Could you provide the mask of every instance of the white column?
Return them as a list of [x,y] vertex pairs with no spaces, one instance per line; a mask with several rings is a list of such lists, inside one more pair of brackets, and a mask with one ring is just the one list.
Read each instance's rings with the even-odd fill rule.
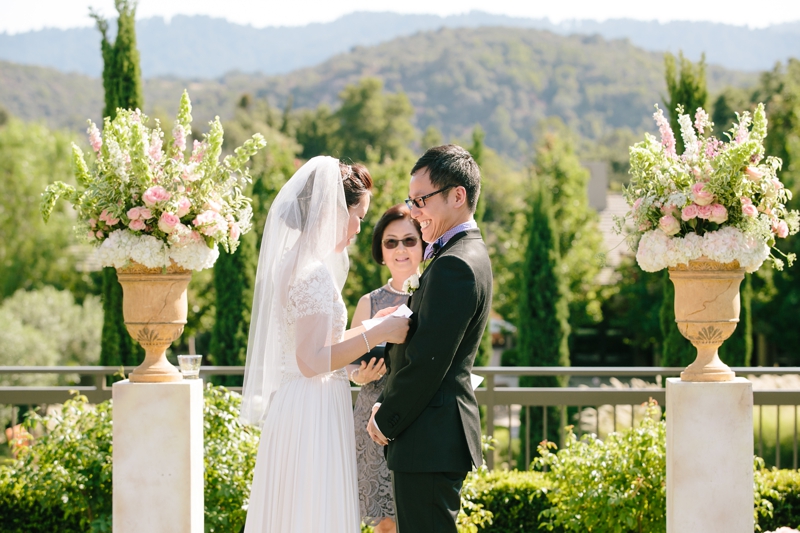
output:
[[750,533],[754,530],[752,384],[744,378],[736,378],[730,382],[703,383],[697,382],[683,382],[677,378],[669,378],[666,385],[667,455],[667,533]]
[[113,533],[202,533],[204,528],[203,485],[203,398],[202,379],[165,383],[131,383],[126,380],[113,384]]

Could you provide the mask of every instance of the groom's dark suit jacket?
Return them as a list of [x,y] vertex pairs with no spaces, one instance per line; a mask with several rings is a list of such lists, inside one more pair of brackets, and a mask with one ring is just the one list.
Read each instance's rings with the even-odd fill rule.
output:
[[389,469],[398,472],[466,472],[483,463],[481,448],[481,429],[478,405],[471,384],[470,375],[478,348],[489,317],[492,295],[492,276],[490,260],[479,230],[473,229],[453,236],[426,268],[420,279],[420,286],[412,295],[409,305],[413,313],[406,344],[387,346],[388,380],[379,399],[381,406],[375,417],[378,427],[390,441],[386,452]]

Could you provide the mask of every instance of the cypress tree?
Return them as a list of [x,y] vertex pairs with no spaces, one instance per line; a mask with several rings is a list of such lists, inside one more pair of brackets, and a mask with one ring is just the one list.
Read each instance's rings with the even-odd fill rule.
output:
[[[492,350],[491,334],[490,330],[491,318],[484,332],[475,361],[475,366],[485,366],[489,364],[491,360]],[[472,135],[472,144],[469,150],[468,150],[480,168],[483,164],[483,158],[485,133],[479,125],[474,128]],[[485,205],[484,194],[480,195],[474,216],[475,221],[480,225],[483,222],[485,213]]]
[[[233,254],[221,249],[220,255],[214,267],[214,285],[216,292],[216,316],[209,349],[209,358],[215,366],[245,366],[246,355],[256,270],[256,232],[252,231],[241,237],[240,245]],[[242,376],[219,376],[214,378],[215,384],[230,386],[242,386]]]
[[[103,73],[103,84],[105,95],[105,104],[104,115],[114,119],[118,108],[134,109],[143,107],[143,95],[139,62],[139,54],[136,47],[135,18],[136,2],[131,0],[115,0],[115,6],[118,13],[117,25],[118,29],[115,43],[111,42],[108,37],[108,22],[97,13],[90,11],[102,36],[101,49],[104,64]],[[111,366],[123,365],[127,366],[138,365],[142,360],[144,351],[129,335],[125,326],[122,309],[122,288],[118,281],[115,268],[107,267],[103,269],[103,295],[104,321],[101,342],[100,364]]]
[[[560,265],[559,236],[556,231],[552,203],[552,192],[541,183],[534,187],[527,230],[528,240],[525,252],[521,279],[518,327],[518,358],[520,366],[569,366],[568,338],[570,329],[568,304],[565,294],[565,283]],[[543,433],[543,410],[536,408],[531,409],[531,425],[530,432],[531,442],[537,443],[545,439],[558,442],[562,421],[557,407],[549,407],[547,411],[548,426],[547,433]],[[564,385],[558,378],[542,376],[520,378],[520,386],[539,387],[556,387]],[[521,427],[521,456],[523,461],[527,429],[522,422]]]

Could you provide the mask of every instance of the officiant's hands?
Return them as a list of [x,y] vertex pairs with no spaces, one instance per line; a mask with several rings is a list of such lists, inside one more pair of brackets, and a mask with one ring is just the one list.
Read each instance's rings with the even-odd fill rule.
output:
[[367,431],[372,440],[378,444],[378,445],[385,446],[388,444],[388,440],[378,428],[375,422],[375,415],[379,408],[381,404],[377,403],[373,406],[371,415],[369,421],[367,425]]
[[379,331],[382,338],[387,342],[394,344],[401,344],[405,343],[408,333],[410,321],[408,318],[401,317],[389,316],[383,320],[380,324],[376,325],[373,329]]
[[353,381],[362,386],[370,382],[375,381],[383,377],[386,372],[385,362],[382,358],[376,361],[376,358],[372,357],[368,365],[366,362],[362,361],[359,368],[351,375],[351,379],[357,375],[357,381]]

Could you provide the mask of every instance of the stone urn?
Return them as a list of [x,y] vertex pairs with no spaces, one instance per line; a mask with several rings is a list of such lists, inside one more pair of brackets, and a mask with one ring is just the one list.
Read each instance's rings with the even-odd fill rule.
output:
[[675,287],[675,300],[674,305],[676,321],[681,334],[690,341],[697,350],[697,358],[681,374],[681,381],[702,382],[717,382],[732,381],[736,374],[719,359],[718,349],[733,333],[739,321],[740,307],[740,284],[744,277],[744,271],[737,261],[723,264],[701,257],[696,260],[669,268],[669,275]]
[[146,350],[145,361],[133,370],[129,377],[131,382],[151,383],[180,381],[183,377],[176,367],[169,363],[166,357],[166,350],[183,332],[188,310],[187,287],[193,273],[173,263],[165,269],[159,268],[149,268],[133,261],[129,266],[117,269],[118,278],[123,290],[123,316],[128,332]]

